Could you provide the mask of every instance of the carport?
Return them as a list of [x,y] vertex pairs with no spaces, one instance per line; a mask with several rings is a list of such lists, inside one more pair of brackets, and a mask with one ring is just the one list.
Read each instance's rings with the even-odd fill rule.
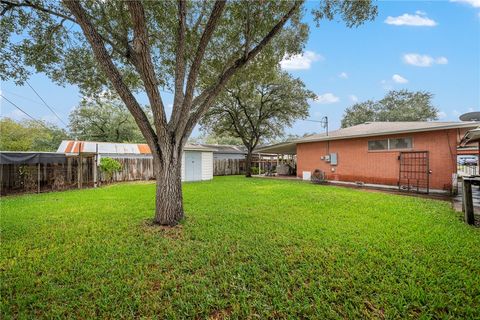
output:
[[277,159],[276,169],[277,175],[287,176],[296,173],[297,164],[296,151],[296,142],[284,142],[275,144],[269,146],[261,147],[255,150],[258,154],[261,159],[261,153],[265,154],[266,153],[271,155],[274,154],[276,155]]

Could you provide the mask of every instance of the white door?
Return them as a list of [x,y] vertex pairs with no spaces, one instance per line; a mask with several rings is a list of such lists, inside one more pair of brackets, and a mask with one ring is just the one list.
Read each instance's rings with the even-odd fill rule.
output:
[[185,181],[200,181],[201,179],[201,153],[199,152],[192,152],[186,151],[185,154]]

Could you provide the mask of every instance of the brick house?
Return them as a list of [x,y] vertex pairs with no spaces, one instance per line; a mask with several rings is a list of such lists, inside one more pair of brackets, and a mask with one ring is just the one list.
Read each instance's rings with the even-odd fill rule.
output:
[[403,189],[422,189],[427,191],[449,191],[452,187],[452,177],[457,171],[457,145],[467,130],[477,127],[479,122],[370,122],[322,134],[312,135],[295,141],[262,148],[262,152],[268,152],[282,154],[296,154],[297,164],[297,176],[309,180],[310,174],[317,168],[325,173],[327,180],[338,182],[348,182],[360,184],[370,184],[392,186],[399,186]]

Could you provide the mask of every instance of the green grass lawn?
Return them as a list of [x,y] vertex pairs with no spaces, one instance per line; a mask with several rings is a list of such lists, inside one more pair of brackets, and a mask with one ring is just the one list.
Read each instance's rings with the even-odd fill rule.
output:
[[3,198],[1,202],[1,318],[133,318],[280,318],[480,318],[480,230],[465,225],[447,202],[369,192],[338,187],[313,185],[301,182],[233,177],[219,177],[210,182],[184,184],[186,220],[172,230],[148,225],[154,210],[154,184],[146,183],[116,185],[97,189]]

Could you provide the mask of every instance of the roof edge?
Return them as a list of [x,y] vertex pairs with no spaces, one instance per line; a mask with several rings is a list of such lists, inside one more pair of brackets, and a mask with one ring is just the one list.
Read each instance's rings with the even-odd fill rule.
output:
[[458,123],[444,126],[440,127],[426,128],[422,128],[403,130],[397,130],[388,132],[384,132],[365,134],[361,134],[346,136],[334,137],[328,136],[324,136],[316,139],[306,140],[302,139],[291,141],[296,144],[322,141],[343,140],[357,138],[379,136],[383,136],[399,134],[404,133],[425,132],[430,131],[435,131],[452,129],[467,128],[471,128],[478,127],[480,123],[469,122],[471,123]]

